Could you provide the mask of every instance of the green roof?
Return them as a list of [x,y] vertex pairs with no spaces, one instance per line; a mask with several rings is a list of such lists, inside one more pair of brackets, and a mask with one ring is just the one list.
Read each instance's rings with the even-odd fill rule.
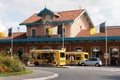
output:
[[[23,39],[14,39],[13,42],[24,42],[22,43],[27,42],[57,42],[62,41],[62,38],[25,38]],[[105,41],[106,39],[105,37],[79,37],[77,38],[66,38],[63,40],[68,41]],[[106,38],[109,40],[120,40],[120,36],[109,36]],[[12,41],[10,40],[0,40],[0,43],[9,43]]]
[[44,15],[42,14],[48,13],[48,14],[53,16],[55,14],[53,12],[45,7],[44,9],[40,11],[37,15],[42,17]]

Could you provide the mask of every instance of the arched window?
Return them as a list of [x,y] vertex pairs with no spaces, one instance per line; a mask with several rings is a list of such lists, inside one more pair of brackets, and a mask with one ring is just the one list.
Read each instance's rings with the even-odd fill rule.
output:
[[119,48],[117,47],[111,47],[110,50],[110,61],[111,65],[117,65],[117,63],[119,56]]
[[29,50],[33,50],[37,49],[37,46],[33,46],[29,48]]
[[82,48],[80,47],[76,47],[75,46],[74,51],[82,51]]
[[52,47],[50,46],[44,46],[43,49],[52,49]]

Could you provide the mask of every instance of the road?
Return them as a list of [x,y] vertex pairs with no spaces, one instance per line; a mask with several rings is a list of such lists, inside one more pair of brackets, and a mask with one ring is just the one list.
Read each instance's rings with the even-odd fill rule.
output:
[[94,66],[90,67],[88,66],[82,67],[84,66],[80,67],[82,66],[78,67],[76,67],[64,68],[63,67],[57,68],[53,67],[55,68],[51,67],[31,67],[31,68],[39,71],[40,70],[48,71],[53,72],[59,74],[59,77],[58,77],[54,79],[50,79],[53,80],[120,80],[120,70],[119,70],[120,68],[116,68],[102,67],[92,67]]

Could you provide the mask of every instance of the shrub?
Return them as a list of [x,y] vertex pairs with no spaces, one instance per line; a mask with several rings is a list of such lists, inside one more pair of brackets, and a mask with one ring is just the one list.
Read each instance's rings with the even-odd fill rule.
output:
[[23,53],[23,61],[29,61],[31,58],[29,54],[25,53],[24,55]]
[[14,58],[12,58],[9,56],[0,56],[0,72],[16,72],[23,71],[25,69],[22,63],[17,56],[14,56]]
[[27,54],[23,54],[23,61],[26,66],[27,66],[29,61],[30,61],[31,58],[29,54],[25,53]]

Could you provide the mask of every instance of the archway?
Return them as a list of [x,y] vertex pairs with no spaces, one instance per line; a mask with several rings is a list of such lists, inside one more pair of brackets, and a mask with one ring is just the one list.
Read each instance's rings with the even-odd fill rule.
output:
[[110,61],[111,65],[117,65],[118,57],[118,48],[114,47],[112,48],[110,48]]

